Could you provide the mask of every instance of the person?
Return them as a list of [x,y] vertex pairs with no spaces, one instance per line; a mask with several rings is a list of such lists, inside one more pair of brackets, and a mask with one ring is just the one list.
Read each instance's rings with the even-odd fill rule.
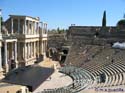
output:
[[111,62],[114,63],[114,59],[112,59]]
[[11,59],[8,60],[9,69],[10,71],[12,67],[11,66]]

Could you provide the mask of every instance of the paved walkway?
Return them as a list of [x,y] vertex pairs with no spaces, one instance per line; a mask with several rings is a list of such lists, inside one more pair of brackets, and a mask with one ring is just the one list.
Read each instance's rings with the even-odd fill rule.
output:
[[59,63],[58,62],[47,59],[45,61],[40,63],[39,65],[46,67],[50,67],[54,66],[55,63],[56,68],[55,66],[55,72],[45,81],[32,93],[36,93],[44,90],[45,89],[52,89],[61,87],[66,86],[72,83],[72,79],[70,77],[58,72],[58,69],[56,69],[57,66],[57,68],[60,67]]

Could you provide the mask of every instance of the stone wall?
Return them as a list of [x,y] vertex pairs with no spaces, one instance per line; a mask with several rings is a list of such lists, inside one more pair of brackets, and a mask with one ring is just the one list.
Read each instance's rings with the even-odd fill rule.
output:
[[120,41],[118,42],[124,42],[125,40],[125,31],[116,30],[118,29],[115,27],[108,27],[104,28],[97,26],[72,26],[68,28],[70,29],[69,30],[67,34],[68,39],[72,40],[72,42],[76,41],[76,39],[81,39],[85,41],[84,43],[87,41],[88,44],[90,41],[90,45],[93,41],[96,43],[100,43],[98,42],[102,43],[100,41],[108,43]]
[[67,44],[66,35],[64,34],[49,34],[48,37],[48,47],[51,47],[60,48],[65,45]]

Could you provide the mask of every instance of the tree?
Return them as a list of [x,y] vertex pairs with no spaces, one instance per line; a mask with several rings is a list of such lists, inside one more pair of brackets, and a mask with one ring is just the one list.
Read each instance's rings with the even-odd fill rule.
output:
[[125,18],[125,13],[123,16],[124,20]]
[[60,30],[58,26],[57,31],[59,31]]
[[1,33],[1,28],[3,27],[1,27],[3,19],[2,20],[1,12],[1,8],[0,10],[0,31]]
[[61,31],[58,26],[57,31],[58,32],[56,33],[61,34]]
[[3,17],[1,15],[1,25],[3,25]]
[[103,16],[102,23],[102,27],[106,27],[106,11],[104,11]]

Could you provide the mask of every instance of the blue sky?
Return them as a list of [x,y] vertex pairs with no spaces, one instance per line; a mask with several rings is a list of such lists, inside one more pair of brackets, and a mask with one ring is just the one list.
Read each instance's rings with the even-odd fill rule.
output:
[[106,10],[107,16],[107,25],[111,26],[115,26],[118,20],[123,18],[123,14],[125,13],[125,0],[0,0],[0,8],[2,8],[2,15],[5,21],[9,16],[7,15],[11,14],[22,15],[26,15],[36,17],[38,16],[42,19],[40,20],[48,23],[48,28],[51,29],[59,27],[62,28],[67,28],[72,24],[87,26],[100,26],[101,24],[102,19],[103,11]]

